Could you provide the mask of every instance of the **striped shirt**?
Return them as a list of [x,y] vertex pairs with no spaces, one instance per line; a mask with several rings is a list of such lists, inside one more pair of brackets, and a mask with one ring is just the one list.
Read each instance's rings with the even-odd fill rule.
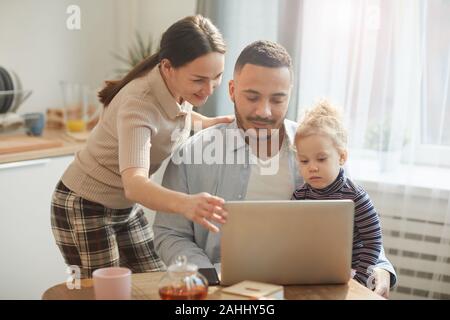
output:
[[352,268],[356,270],[355,280],[368,287],[368,280],[371,273],[368,268],[377,264],[380,251],[382,247],[382,235],[379,217],[368,195],[363,188],[357,185],[345,176],[344,170],[341,168],[338,176],[334,182],[327,187],[322,189],[315,189],[306,183],[297,189],[292,196],[292,200],[336,200],[347,199],[352,200],[355,204],[354,231],[353,239]]

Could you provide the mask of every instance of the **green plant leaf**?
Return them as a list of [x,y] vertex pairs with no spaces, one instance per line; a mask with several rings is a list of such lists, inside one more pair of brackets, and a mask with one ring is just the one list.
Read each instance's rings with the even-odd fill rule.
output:
[[122,56],[116,53],[112,53],[113,57],[122,62],[128,65],[130,64],[130,63],[129,59]]
[[143,57],[145,57],[145,47],[143,43],[143,41],[141,36],[137,31],[136,34],[137,39],[138,47],[136,51],[138,54],[139,56],[139,54]]
[[145,52],[146,52],[146,56],[149,56],[152,52],[152,37],[153,36],[149,35],[147,46]]
[[127,56],[125,57],[116,53],[112,53],[113,57],[125,64],[130,68],[128,69],[118,69],[122,74],[128,72],[143,60],[152,54],[152,37],[150,34],[147,42],[144,42],[142,37],[140,33],[136,31],[135,35],[136,39],[130,46],[127,51]]

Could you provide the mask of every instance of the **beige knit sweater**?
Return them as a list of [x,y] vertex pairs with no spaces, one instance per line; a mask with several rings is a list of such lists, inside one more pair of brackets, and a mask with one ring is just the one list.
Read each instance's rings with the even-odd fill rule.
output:
[[151,176],[178,145],[188,138],[191,126],[191,116],[192,106],[187,101],[181,105],[173,98],[165,84],[157,66],[146,75],[130,82],[116,95],[107,108],[103,110],[101,118],[98,124],[90,134],[85,147],[77,153],[74,160],[67,169],[61,178],[63,183],[71,190],[87,200],[99,203],[109,208],[120,209],[131,207],[135,204],[126,199],[120,173],[129,168],[146,168]]

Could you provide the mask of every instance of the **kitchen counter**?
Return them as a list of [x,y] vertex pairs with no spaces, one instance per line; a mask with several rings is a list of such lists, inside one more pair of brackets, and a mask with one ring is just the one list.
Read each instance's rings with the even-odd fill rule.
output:
[[63,145],[59,147],[50,148],[38,150],[22,152],[7,154],[0,155],[0,164],[44,158],[55,157],[73,154],[82,149],[85,144],[85,141],[79,141],[67,135],[64,130],[54,130],[46,129],[41,137],[53,140],[61,141]]

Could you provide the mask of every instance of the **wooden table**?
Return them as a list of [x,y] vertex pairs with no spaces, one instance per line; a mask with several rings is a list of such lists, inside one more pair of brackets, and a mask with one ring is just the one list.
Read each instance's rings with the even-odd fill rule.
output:
[[[284,291],[285,299],[290,300],[384,300],[383,298],[352,279],[345,285],[285,286]],[[155,272],[151,273],[132,274],[132,299],[139,300],[160,300],[158,292],[158,284],[165,272]],[[50,288],[43,294],[42,299],[47,300],[95,300],[92,279],[81,280],[81,289],[68,290],[66,283],[59,284]],[[207,299],[222,300],[244,299],[246,298],[223,293],[220,286],[209,287]]]

